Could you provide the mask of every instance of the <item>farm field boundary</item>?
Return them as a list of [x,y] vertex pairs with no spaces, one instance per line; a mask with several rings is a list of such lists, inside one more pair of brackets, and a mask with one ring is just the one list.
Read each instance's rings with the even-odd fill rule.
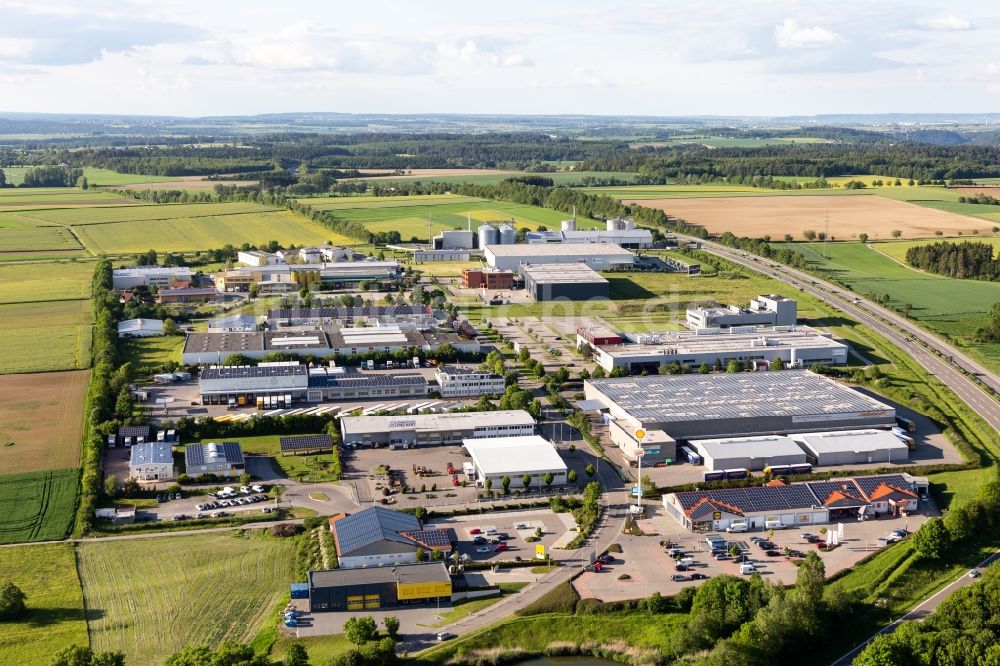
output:
[[65,537],[70,526],[78,490],[79,472],[76,468],[40,472],[0,475],[0,543],[18,543],[30,541],[58,540]]

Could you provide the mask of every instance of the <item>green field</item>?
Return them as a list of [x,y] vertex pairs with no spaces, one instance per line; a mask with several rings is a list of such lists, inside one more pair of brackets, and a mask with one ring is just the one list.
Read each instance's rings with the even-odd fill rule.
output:
[[898,264],[893,259],[862,244],[837,242],[829,244],[829,260],[823,256],[823,244],[794,243],[788,246],[805,254],[811,269],[826,277],[837,280],[857,293],[883,295],[888,294],[893,305],[900,309],[905,304],[910,304],[910,316],[930,328],[953,340],[984,362],[1000,369],[1000,344],[978,344],[971,341],[971,335],[983,323],[985,315],[993,304],[1000,301],[1000,283],[955,279],[917,271]]
[[120,206],[141,206],[140,202],[110,193],[91,190],[85,191],[75,188],[0,188],[0,211],[10,211],[54,208]]
[[24,215],[8,213],[0,217],[0,254],[19,252],[78,252],[83,249],[81,245],[68,229],[60,225],[44,223]]
[[182,351],[185,339],[183,336],[165,336],[161,337],[136,338],[125,341],[123,353],[125,360],[131,363],[139,374],[153,374],[160,371],[162,366],[168,361],[173,360],[180,364]]
[[91,305],[89,300],[60,301],[0,305],[0,374],[88,368],[90,364],[90,347],[92,334],[91,317]]
[[[404,241],[416,238],[427,241],[429,217],[433,235],[445,229],[466,229],[471,215],[473,231],[482,223],[514,220],[517,228],[536,229],[540,226],[556,230],[560,228],[560,222],[568,217],[566,213],[542,208],[505,202],[447,195],[428,195],[407,197],[330,197],[300,200],[316,209],[326,210],[339,218],[363,224],[371,233],[399,231]],[[595,228],[602,224],[596,221],[579,220],[578,229]]]
[[54,263],[7,264],[0,266],[0,304],[78,299],[89,299],[91,279],[94,268],[93,262],[60,262]]
[[[115,186],[179,180],[179,178],[164,176],[152,176],[137,174],[123,174],[107,169],[92,167],[83,167],[83,174],[90,186]],[[24,175],[29,167],[3,167],[8,184],[18,186],[23,183]]]
[[77,469],[0,475],[0,543],[17,543],[31,541],[57,540],[64,538],[71,522],[76,499],[79,474]]
[[294,581],[295,541],[278,539],[256,531],[247,536],[229,533],[85,543],[78,546],[78,558],[92,648],[99,651],[122,650],[129,664],[160,664],[171,654],[188,645],[215,645],[224,640],[246,641],[253,637],[266,621],[273,617],[274,608],[288,592],[288,584]]
[[[226,439],[230,441],[234,440],[239,442],[244,452],[249,453],[272,456],[277,467],[277,471],[287,477],[296,479],[303,482],[318,482],[335,480],[335,476],[329,469],[333,454],[329,453],[318,453],[303,455],[291,455],[281,456],[280,451],[279,435],[271,436],[231,437]],[[219,440],[206,439],[201,443],[208,443]]]
[[0,664],[48,664],[56,652],[70,645],[88,645],[88,638],[82,593],[76,570],[73,546],[69,543],[9,548],[0,548],[0,581],[12,580],[26,594],[29,611],[24,619],[0,624]]

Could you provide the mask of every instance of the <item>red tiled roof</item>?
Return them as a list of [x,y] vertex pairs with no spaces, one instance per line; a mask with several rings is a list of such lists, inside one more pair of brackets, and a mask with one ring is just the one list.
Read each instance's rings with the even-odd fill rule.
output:
[[881,483],[871,494],[870,500],[873,501],[887,497],[895,493],[902,495],[902,496],[915,499],[917,496],[910,491],[894,487],[884,483]]
[[694,514],[697,509],[707,504],[715,511],[723,511],[740,516],[744,515],[742,511],[736,507],[727,503],[714,499],[704,497],[689,508],[685,513],[690,517]]
[[856,502],[862,504],[868,504],[865,500],[851,495],[842,491],[838,490],[832,492],[823,502],[823,506],[829,506],[845,500]]
[[779,479],[774,479],[768,482],[764,485],[771,487],[776,487],[787,486],[788,483]]

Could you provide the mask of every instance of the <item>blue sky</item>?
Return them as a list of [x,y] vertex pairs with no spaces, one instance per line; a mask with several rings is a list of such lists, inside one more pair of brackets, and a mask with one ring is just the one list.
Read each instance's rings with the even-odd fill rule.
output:
[[985,112],[1000,110],[1000,2],[823,1],[658,2],[534,1],[337,2],[233,0],[92,0],[84,4],[49,0],[0,2],[0,111],[194,115],[250,114],[289,111],[328,111],[382,113],[446,112],[530,114],[766,115],[902,112]]

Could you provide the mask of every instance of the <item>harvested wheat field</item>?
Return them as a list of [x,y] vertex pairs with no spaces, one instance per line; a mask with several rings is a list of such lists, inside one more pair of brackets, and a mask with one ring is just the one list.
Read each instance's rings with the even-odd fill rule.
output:
[[720,234],[728,230],[738,236],[760,237],[767,234],[778,240],[789,233],[797,240],[803,240],[803,231],[825,232],[826,216],[829,212],[829,232],[832,238],[845,240],[866,232],[872,239],[890,239],[894,229],[902,232],[902,238],[934,237],[936,231],[942,231],[945,236],[972,232],[989,233],[992,226],[990,222],[872,195],[844,196],[777,196],[749,197],[623,200],[624,204],[637,204],[663,210],[670,215],[706,228],[709,232]]
[[155,181],[148,183],[136,183],[128,185],[124,189],[141,190],[145,189],[160,190],[212,190],[217,184],[238,187],[254,186],[260,181],[254,180],[212,180],[205,176],[201,176],[167,181]]
[[77,467],[80,463],[80,446],[82,435],[83,406],[87,387],[88,371],[70,371],[0,376],[0,474],[5,474]]

